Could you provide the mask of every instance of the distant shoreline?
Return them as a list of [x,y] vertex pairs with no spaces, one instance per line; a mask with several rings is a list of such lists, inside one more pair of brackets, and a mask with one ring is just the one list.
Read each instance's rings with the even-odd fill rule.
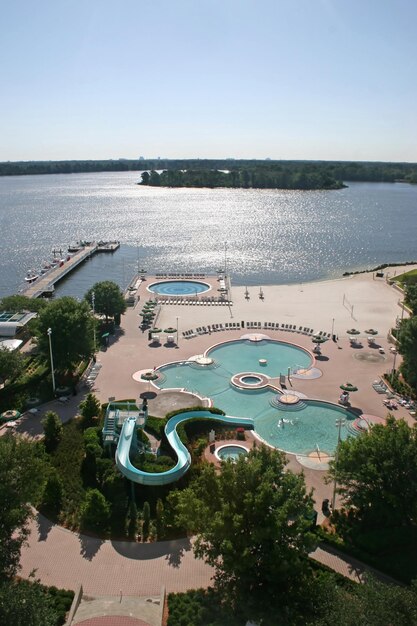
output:
[[351,276],[366,273],[370,273],[385,270],[383,269],[394,267],[400,267],[412,265],[417,265],[417,261],[408,261],[393,263],[387,263],[381,264],[371,269],[360,270],[349,272],[344,272],[341,277]]
[[[334,183],[344,184],[340,181],[353,182],[383,182],[392,183],[400,181],[412,184],[417,182],[417,163],[335,161],[263,159],[166,159],[162,158],[152,159],[121,159],[70,160],[30,161],[0,162],[0,177],[5,176],[110,172],[178,171],[231,173],[233,178],[237,173],[244,178],[248,172],[256,172],[258,184],[254,184],[254,181],[246,180],[243,185],[236,185],[236,180],[228,187],[281,188],[307,189],[304,179],[322,177],[322,188],[334,188]],[[273,177],[281,175],[286,179],[284,184],[271,184],[271,173]],[[288,187],[288,181],[295,175],[302,179],[299,185]]]

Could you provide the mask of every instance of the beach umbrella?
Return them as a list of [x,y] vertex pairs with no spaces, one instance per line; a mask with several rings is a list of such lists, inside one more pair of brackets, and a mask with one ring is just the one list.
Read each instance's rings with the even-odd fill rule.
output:
[[312,341],[314,343],[318,344],[323,343],[327,341],[327,339],[326,337],[318,336],[313,336]]
[[165,329],[164,330],[165,333],[170,333],[170,334],[178,332],[177,331],[177,329],[172,327],[169,327]]
[[348,335],[359,335],[360,333],[360,331],[354,328],[347,330]]
[[372,329],[365,330],[365,333],[368,335],[377,335],[378,333],[379,332],[375,329],[371,328]]
[[350,393],[350,392],[354,392],[358,391],[358,388],[356,386],[349,382],[348,382],[341,385],[340,384],[340,389],[341,389]]
[[156,328],[152,328],[152,333],[159,333],[163,332],[162,329],[161,329],[157,327]]

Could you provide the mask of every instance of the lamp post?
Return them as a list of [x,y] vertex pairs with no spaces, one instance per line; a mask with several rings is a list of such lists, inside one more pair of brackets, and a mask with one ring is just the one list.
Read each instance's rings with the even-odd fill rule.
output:
[[52,344],[51,335],[52,337],[52,329],[49,327],[47,330],[47,332],[49,340],[50,358],[51,368],[52,380],[53,392],[55,395],[55,391],[56,387],[55,384],[54,365],[53,361]]
[[345,419],[341,418],[338,418],[335,423],[336,427],[338,427],[338,435],[336,451],[335,456],[335,473],[333,489],[332,504],[332,511],[334,511],[335,507],[336,496],[337,484],[337,470],[338,456],[338,452],[339,444],[341,440],[341,429],[345,424]]
[[95,354],[96,348],[96,329],[95,310],[95,292],[93,291],[91,295],[92,302],[93,320],[93,329],[94,337],[93,342],[94,340],[93,349]]
[[227,242],[225,242],[224,245],[224,275],[226,279],[227,269]]
[[178,323],[179,317],[176,317],[176,334],[177,336],[176,341],[177,347],[179,347],[179,343],[178,345],[179,340],[179,336]]
[[334,324],[335,320],[336,319],[332,318],[332,329],[331,334],[333,339],[334,333]]
[[391,373],[391,375],[394,375],[396,370],[395,371],[396,361],[397,353],[397,349],[395,349],[394,356],[393,365]]

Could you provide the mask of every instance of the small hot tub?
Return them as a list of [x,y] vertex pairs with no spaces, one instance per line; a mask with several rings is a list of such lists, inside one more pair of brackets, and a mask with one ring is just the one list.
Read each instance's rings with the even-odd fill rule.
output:
[[248,454],[248,449],[244,446],[233,444],[234,445],[227,444],[222,446],[215,450],[215,455],[217,459],[221,461],[225,461],[229,459],[235,462],[240,456]]

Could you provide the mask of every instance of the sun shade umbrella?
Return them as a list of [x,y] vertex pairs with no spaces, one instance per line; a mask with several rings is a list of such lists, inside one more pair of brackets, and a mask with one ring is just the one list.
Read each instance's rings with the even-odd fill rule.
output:
[[159,333],[163,332],[162,329],[161,329],[157,327],[153,328],[152,329],[152,333]]
[[176,333],[177,329],[172,327],[169,327],[164,330],[165,333]]
[[365,333],[369,335],[377,335],[378,333],[379,332],[375,329],[371,328],[372,329],[365,330]]
[[317,336],[312,338],[312,342],[318,344],[323,343],[327,341],[327,338],[319,336]]
[[347,330],[347,333],[350,335],[359,335],[360,333],[361,332],[357,329],[354,328]]
[[348,382],[341,385],[340,384],[340,389],[341,389],[350,393],[350,392],[354,392],[358,391],[358,388],[356,386],[349,382]]

